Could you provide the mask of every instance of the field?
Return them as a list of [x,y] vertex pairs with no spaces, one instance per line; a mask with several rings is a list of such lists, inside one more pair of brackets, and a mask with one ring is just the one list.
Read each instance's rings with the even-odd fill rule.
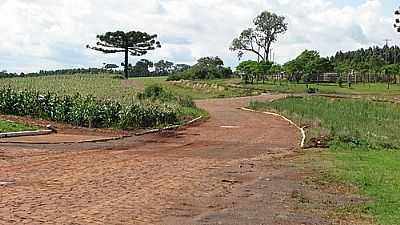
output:
[[[394,84],[390,85],[389,90],[387,84],[383,83],[376,83],[362,84],[364,83],[353,84],[350,89],[345,82],[341,88],[338,84],[332,83],[328,83],[324,84],[322,83],[320,84],[309,84],[308,87],[317,89],[317,93],[324,94],[333,94],[356,95],[373,95],[379,97],[384,97],[396,95],[400,95],[400,84]],[[257,83],[251,84],[245,84],[239,79],[227,79],[225,80],[216,80],[208,81],[208,83],[213,83],[218,84],[224,86],[236,86],[247,89],[253,89],[264,92],[291,93],[307,93],[307,86],[303,83],[297,84],[293,82],[281,81],[266,81],[264,85],[260,80],[258,85]]]
[[[69,123],[75,125],[93,127],[109,127],[126,128],[163,126],[172,121],[179,123],[190,118],[201,116],[206,116],[206,112],[195,107],[191,102],[190,98],[198,93],[207,97],[213,93],[194,90],[187,95],[184,88],[174,87],[165,81],[165,78],[147,78],[123,80],[114,75],[72,75],[41,77],[7,78],[0,81],[4,100],[8,95],[8,102],[3,102],[1,108],[3,113],[20,116],[31,116],[37,118]],[[147,87],[158,85],[164,88],[162,97],[150,95],[143,99],[138,98],[138,94],[143,92]],[[46,106],[36,100],[45,95],[51,102],[46,101]],[[16,101],[12,104],[19,104],[21,109],[16,111],[11,105],[10,101]],[[16,93],[11,94],[3,90],[8,89]],[[93,111],[104,112],[103,115],[93,113]],[[38,109],[41,104],[45,109]],[[117,118],[119,110],[119,116],[124,118]],[[33,98],[29,96],[37,96]],[[149,121],[144,123],[141,121]]]
[[100,99],[115,100],[119,102],[127,104],[135,100],[137,93],[142,91],[147,87],[156,84],[161,85],[175,94],[189,96],[195,99],[200,99],[217,98],[233,96],[242,96],[246,95],[245,91],[231,88],[225,88],[219,87],[212,83],[204,86],[205,82],[191,82],[187,83],[177,82],[167,82],[165,77],[131,78],[128,80],[121,79],[117,76],[109,74],[99,75],[88,75],[69,75],[59,76],[37,77],[15,78],[7,78],[1,79],[0,86],[5,88],[9,87],[15,90],[36,90],[44,93],[49,92],[56,93],[60,95],[72,95],[79,93],[84,96],[91,95]]
[[[147,120],[149,127],[158,127],[164,123],[153,123],[161,114],[172,112],[171,116],[187,120],[200,115],[206,116],[210,113],[210,120],[201,125],[181,132],[163,134],[167,136],[147,136],[142,139],[134,137],[120,142],[89,145],[87,148],[120,150],[122,146],[130,151],[121,153],[124,159],[130,159],[134,165],[137,159],[127,152],[139,150],[143,152],[156,151],[160,154],[163,161],[159,166],[168,165],[168,169],[163,176],[172,178],[177,174],[184,176],[185,168],[198,168],[198,171],[208,170],[210,165],[215,166],[226,163],[234,163],[237,158],[251,160],[264,154],[265,146],[274,146],[268,149],[267,158],[262,164],[270,164],[270,155],[285,157],[292,154],[291,149],[297,148],[297,130],[276,118],[242,112],[238,108],[248,105],[257,110],[267,110],[281,113],[291,118],[297,123],[308,128],[308,142],[312,147],[316,140],[329,144],[329,151],[307,151],[304,157],[314,169],[320,183],[357,187],[357,193],[369,200],[355,206],[346,205],[345,212],[354,215],[371,215],[380,224],[389,225],[396,224],[400,217],[400,196],[397,191],[400,187],[399,173],[400,145],[400,105],[392,103],[367,100],[389,98],[395,101],[400,94],[400,85],[392,85],[388,90],[386,84],[356,85],[340,88],[337,84],[309,85],[322,94],[333,94],[344,95],[350,98],[330,98],[307,95],[306,84],[296,84],[268,82],[264,84],[246,85],[237,79],[168,82],[165,77],[132,78],[125,80],[104,73],[103,75],[74,75],[1,79],[0,89],[9,88],[14,91],[22,91],[30,96],[40,96],[52,93],[51,101],[46,101],[46,109],[62,108],[66,105],[73,109],[87,104],[94,113],[89,113],[86,117],[87,110],[77,111],[78,119],[71,118],[69,113],[58,116],[51,111],[34,111],[27,103],[37,105],[43,103],[13,93],[8,95],[1,91],[3,98],[9,98],[8,102],[16,101],[17,108],[8,106],[11,113],[35,113],[41,117],[62,117],[66,123],[90,127],[94,121],[103,126],[121,129]],[[273,171],[279,178],[273,179],[267,186],[279,188],[283,181],[286,188],[281,196],[297,196],[289,201],[298,200],[297,187],[292,180],[282,179],[280,173],[284,170],[297,178],[296,182],[303,182],[305,178],[300,178],[299,171],[290,170],[286,161],[281,160],[282,166]],[[220,188],[220,181],[236,183],[236,178],[245,185],[247,179],[264,176],[271,171],[263,170],[261,166],[247,177],[227,178],[219,174],[218,182],[212,184]],[[0,121],[0,132],[32,129],[21,125]],[[106,119],[108,114],[116,115],[119,107],[125,109],[139,103],[134,110],[123,110],[126,114],[125,124],[117,123],[121,118]],[[170,165],[170,157],[185,158],[178,172],[174,165]],[[108,179],[135,186],[128,180],[115,180],[119,176],[110,176],[104,171]],[[81,98],[67,100],[70,104],[64,104],[64,97],[73,96],[79,92]],[[99,153],[95,152],[89,157],[108,157],[109,151]],[[151,162],[155,156],[137,154],[146,162]],[[294,93],[301,97],[290,97],[279,101],[284,96],[278,93]],[[82,145],[71,145],[70,147],[86,155]],[[150,180],[144,188],[150,194],[154,188]],[[192,176],[196,175],[197,181],[204,179],[204,175],[191,171]],[[61,168],[69,165],[69,160],[57,161]],[[208,112],[192,106],[192,99]],[[201,188],[193,184],[192,191],[201,193]],[[13,158],[14,151],[6,151],[6,156],[0,156]],[[275,94],[256,97],[254,96],[270,91]],[[51,163],[44,165],[46,170],[52,170],[53,166]],[[159,192],[168,190],[168,186],[156,188]],[[119,168],[117,172],[131,173],[123,168]],[[121,191],[118,186],[111,185],[110,189]],[[138,202],[134,195],[127,195],[134,202]],[[248,98],[230,99],[241,96],[253,96]],[[310,187],[303,187],[302,192],[310,191]],[[72,171],[80,171],[83,169],[75,166]],[[137,175],[147,172],[137,169]],[[179,202],[178,193],[172,199]],[[152,174],[155,180],[160,179],[157,174]],[[96,180],[102,188],[104,181]],[[151,210],[147,210],[143,215],[150,215]],[[36,165],[36,159],[32,158],[32,165]],[[4,110],[6,104],[3,102],[0,106]],[[99,194],[107,200],[110,196]],[[146,171],[153,167],[146,164]],[[250,99],[262,99],[250,103]],[[224,199],[232,202],[231,196]],[[274,218],[270,215],[258,215],[267,217]],[[244,199],[234,199],[243,203]],[[198,164],[200,155],[202,165]],[[174,109],[175,105],[179,105],[178,110]],[[244,165],[235,165],[236,169]],[[97,171],[85,171],[93,174]],[[218,197],[222,193],[213,193]],[[62,149],[63,154],[70,155]],[[353,99],[349,97],[357,97],[361,99]],[[213,161],[221,157],[221,161]],[[89,191],[90,187],[83,185]],[[139,113],[142,117],[134,116]],[[82,160],[78,157],[73,160]]]
[[400,195],[398,191],[400,187],[399,161],[400,157],[400,142],[400,108],[399,104],[373,102],[365,100],[333,99],[318,97],[308,97],[304,98],[291,98],[272,102],[254,102],[250,104],[254,109],[263,110],[277,111],[293,119],[301,125],[310,125],[308,136],[319,138],[322,135],[331,137],[330,151],[322,153],[308,153],[317,168],[327,175],[321,179],[330,182],[339,182],[356,186],[359,194],[371,199],[353,210],[374,215],[379,224],[396,225],[400,219]]

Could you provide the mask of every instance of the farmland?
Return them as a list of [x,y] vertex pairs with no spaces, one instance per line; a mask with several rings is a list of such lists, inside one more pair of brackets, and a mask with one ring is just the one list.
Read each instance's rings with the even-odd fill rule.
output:
[[317,97],[307,97],[303,98],[290,98],[269,103],[261,102],[250,103],[252,108],[263,111],[268,110],[282,113],[302,125],[308,125],[309,140],[313,138],[329,137],[330,152],[309,152],[307,156],[315,167],[325,175],[319,179],[328,183],[336,182],[353,185],[358,188],[358,193],[373,200],[360,205],[352,210],[375,216],[380,224],[391,225],[397,224],[400,218],[400,204],[400,197],[398,190],[400,183],[398,170],[400,154],[398,150],[400,148],[399,141],[400,108],[398,104],[346,99],[332,99]]
[[263,224],[274,225],[398,225],[400,220],[400,76],[400,8],[392,1],[375,0],[345,1],[260,1],[103,1],[96,5],[94,0],[82,1],[79,7],[72,1],[19,1],[0,2],[3,31],[0,47],[0,193],[0,225],[45,224],[175,225],[180,224],[203,225]]
[[[123,80],[119,77],[111,74],[96,75],[84,74],[79,75],[65,75],[42,77],[8,78],[1,79],[0,87],[6,88],[10,87],[14,90],[32,90],[44,93],[48,92],[55,93],[59,95],[73,95],[78,93],[84,96],[92,95],[97,98],[105,100],[115,100],[121,103],[130,103],[136,98],[136,94],[142,91],[147,87],[154,84],[159,84],[176,94],[189,96],[195,99],[202,99],[246,95],[243,91],[226,88],[222,89],[218,89],[218,87],[210,87],[215,83],[212,83],[208,86],[201,86],[191,82],[188,84],[177,82],[166,82],[166,77],[132,78],[128,80]],[[203,84],[206,82],[199,82],[198,83]]]
[[391,84],[388,90],[388,85],[384,83],[364,83],[352,84],[352,87],[350,88],[345,84],[341,87],[336,83],[323,83],[319,84],[313,83],[308,84],[302,83],[298,84],[295,82],[289,82],[286,80],[267,80],[264,84],[260,81],[254,84],[246,84],[240,79],[236,78],[234,79],[216,80],[204,81],[207,83],[213,84],[217,84],[222,86],[235,87],[239,87],[251,90],[252,89],[261,92],[289,93],[293,94],[300,93],[307,93],[307,87],[316,89],[317,93],[324,94],[332,94],[355,95],[369,95],[379,97],[400,96],[400,84]]

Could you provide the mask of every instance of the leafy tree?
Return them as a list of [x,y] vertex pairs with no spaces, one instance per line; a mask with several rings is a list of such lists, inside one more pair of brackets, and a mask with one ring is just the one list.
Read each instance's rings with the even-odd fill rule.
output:
[[167,75],[173,71],[174,69],[174,63],[168,61],[160,60],[160,61],[154,64],[155,69],[155,73],[162,76]]
[[184,64],[177,64],[175,65],[174,66],[174,70],[173,68],[174,72],[173,70],[174,73],[186,71],[186,70],[190,69],[190,65]]
[[213,66],[217,67],[219,66],[223,66],[224,64],[223,60],[221,60],[218,56],[216,57],[205,57],[198,59],[198,64],[200,64],[204,66]]
[[122,31],[117,31],[115,32],[108,32],[105,34],[97,36],[98,41],[96,46],[92,47],[87,44],[87,48],[102,52],[106,54],[119,53],[125,53],[125,63],[123,64],[125,73],[125,78],[128,78],[129,74],[128,72],[129,68],[129,54],[133,56],[141,56],[147,54],[149,50],[154,50],[161,47],[160,41],[156,41],[157,35],[150,35],[144,32],[136,31],[132,31],[126,33]]
[[154,63],[146,59],[141,59],[136,63],[134,67],[132,67],[132,71],[131,72],[133,76],[148,76],[150,73],[149,69],[153,67]]
[[320,57],[320,55],[317,51],[313,51],[305,50],[295,59],[285,64],[283,69],[290,75],[290,80],[295,80],[299,83],[302,78],[307,82],[314,81],[318,81],[318,75],[329,72],[333,72],[334,68],[333,64],[331,63],[329,59]]
[[253,20],[254,27],[246,29],[241,33],[239,37],[234,39],[229,50],[238,52],[238,58],[241,59],[246,52],[250,52],[255,54],[263,61],[268,61],[270,54],[272,44],[277,41],[278,35],[286,32],[288,24],[285,21],[285,17],[279,16],[277,14],[265,11],[259,15]]
[[224,64],[222,60],[218,57],[203,57],[198,60],[196,64],[189,68],[181,72],[176,73],[169,76],[168,80],[179,80],[183,79],[190,80],[213,79],[230,78],[233,74],[232,70],[223,66]]
[[370,67],[370,70],[375,73],[379,73],[382,69],[382,68],[385,64],[385,61],[382,57],[378,56],[371,56],[369,57],[368,58],[368,63]]
[[107,69],[115,69],[119,68],[119,66],[115,64],[105,64],[104,68]]
[[264,83],[265,79],[265,78],[272,66],[272,62],[260,62],[254,61],[248,60],[250,61],[244,61],[239,64],[236,69],[238,74],[240,75],[245,82],[245,83],[249,83],[249,79],[253,85],[255,79],[258,82],[261,76]]
[[383,72],[386,76],[388,86],[388,90],[390,87],[390,83],[394,82],[392,81],[396,82],[397,79],[396,78],[397,75],[400,74],[400,65],[396,64],[392,64],[390,65],[386,65],[382,67],[382,70]]

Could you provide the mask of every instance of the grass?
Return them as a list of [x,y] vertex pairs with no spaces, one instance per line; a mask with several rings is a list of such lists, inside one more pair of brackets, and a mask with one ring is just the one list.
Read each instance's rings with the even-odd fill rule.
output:
[[[379,96],[396,95],[400,95],[400,84],[390,85],[389,89],[387,88],[387,84],[383,83],[360,84],[353,84],[351,88],[348,87],[347,84],[343,84],[343,87],[339,87],[338,84],[332,83],[325,84],[310,84],[309,87],[318,89],[318,93],[325,94],[334,94],[355,95],[353,94],[362,95],[375,95]],[[284,81],[281,82],[277,81],[267,81],[263,85],[261,80],[258,84],[245,84],[239,79],[235,78],[235,79],[212,81],[210,82],[216,83],[222,85],[238,85],[243,88],[254,89],[267,92],[292,93],[305,93],[307,90],[306,84],[298,84],[290,82]]]
[[229,81],[230,79],[213,80],[195,81],[166,82],[166,77],[161,77],[157,78],[131,78],[130,80],[134,82],[138,87],[145,87],[149,86],[153,84],[159,84],[176,95],[189,96],[194,99],[209,99],[216,98],[235,97],[253,95],[259,93],[253,93],[253,91],[241,89],[222,86],[224,83]]
[[29,126],[13,122],[10,121],[0,120],[0,133],[12,132],[25,131],[31,131],[36,130],[36,128]]
[[[311,152],[307,154],[314,158],[312,165],[323,172],[327,175],[319,178],[329,182],[336,182],[356,186],[359,194],[371,200],[361,204],[352,209],[353,213],[365,213],[374,217],[378,224],[389,225],[399,224],[400,218],[400,165],[400,105],[388,103],[380,103],[361,100],[338,99],[334,100],[320,97],[307,97],[305,98],[291,98],[268,103],[261,102],[252,103],[252,107],[259,110],[276,110],[301,123],[312,124],[309,135],[318,135],[323,132],[332,136],[334,140],[330,144],[330,151],[321,152]],[[348,138],[339,137],[343,135]]]
[[400,149],[400,106],[396,104],[381,102],[375,102],[367,100],[341,99],[334,99],[322,97],[306,97],[302,98],[296,97],[291,97],[284,100],[264,103],[262,102],[253,102],[251,107],[257,109],[268,109],[280,112],[292,118],[299,124],[303,126],[312,126],[313,129],[309,130],[311,136],[315,137],[326,136],[333,138],[337,141],[349,143],[360,146],[366,146],[370,148],[393,148]]

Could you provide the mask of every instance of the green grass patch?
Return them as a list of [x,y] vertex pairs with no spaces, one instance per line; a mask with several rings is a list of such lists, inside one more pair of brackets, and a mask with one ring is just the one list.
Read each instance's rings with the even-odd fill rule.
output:
[[[352,84],[351,88],[348,87],[347,84],[343,84],[343,87],[339,87],[339,85],[335,83],[322,83],[320,84],[309,84],[308,87],[316,89],[318,93],[325,94],[337,94],[352,95],[356,94],[361,95],[374,95],[379,96],[396,95],[400,95],[400,84],[391,84],[389,90],[387,84],[383,83],[369,83],[371,84],[364,83]],[[216,83],[222,85],[238,85],[244,88],[253,89],[268,92],[291,93],[307,93],[307,84],[298,84],[293,82],[283,81],[267,81],[263,85],[261,80],[259,83],[251,84],[244,84],[240,79],[234,78],[236,79],[212,80],[208,82]]]
[[37,130],[37,128],[30,126],[22,124],[9,121],[1,120],[0,121],[0,133],[14,132],[25,131],[30,131]]
[[322,134],[331,136],[333,140],[330,144],[330,150],[323,153],[308,153],[315,159],[312,164],[315,168],[322,169],[325,175],[319,179],[329,182],[337,182],[352,185],[358,188],[358,194],[366,197],[371,200],[355,207],[353,213],[365,213],[373,216],[379,224],[390,225],[399,224],[400,218],[400,129],[400,106],[396,104],[375,102],[364,100],[340,99],[332,99],[320,97],[306,97],[304,98],[290,98],[272,102],[255,102],[251,104],[252,108],[260,110],[271,110],[280,112],[299,123],[311,125],[308,134],[313,137],[318,137]]
[[309,130],[309,136],[313,137],[328,136],[339,142],[342,142],[364,147],[373,148],[400,148],[400,106],[396,104],[381,102],[375,102],[367,100],[341,99],[337,99],[321,97],[306,97],[302,98],[294,97],[290,97],[283,100],[271,102],[251,102],[251,108],[259,110],[271,110],[280,112],[289,117],[302,126],[312,126]]
[[166,77],[160,77],[158,78],[131,78],[130,80],[142,87],[147,87],[155,84],[160,85],[175,95],[188,96],[195,100],[206,99],[236,97],[254,95],[260,93],[253,90],[247,89],[228,87],[225,84],[230,81],[235,79],[221,79],[198,81],[166,81]]

